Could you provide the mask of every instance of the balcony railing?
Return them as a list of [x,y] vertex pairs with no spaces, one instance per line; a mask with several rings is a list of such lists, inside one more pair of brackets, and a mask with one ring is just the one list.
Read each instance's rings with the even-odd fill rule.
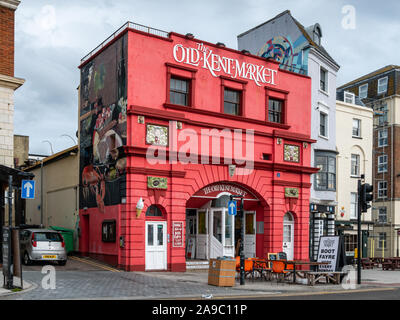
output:
[[128,21],[117,30],[94,49],[81,59],[81,64],[85,62],[102,49],[109,43],[117,37],[123,32],[127,29],[133,29],[150,34],[165,38],[168,38],[169,33],[165,31],[153,28]]

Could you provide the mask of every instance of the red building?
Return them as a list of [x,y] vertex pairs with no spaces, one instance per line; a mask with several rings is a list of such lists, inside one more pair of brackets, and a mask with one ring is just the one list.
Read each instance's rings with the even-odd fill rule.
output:
[[311,78],[279,69],[279,63],[225,47],[222,43],[212,44],[195,38],[190,34],[168,33],[128,23],[83,59],[81,64],[80,109],[80,251],[128,270],[157,270],[186,271],[186,261],[193,259],[205,260],[221,256],[236,256],[240,233],[240,218],[228,214],[228,201],[231,195],[244,197],[245,223],[244,247],[246,256],[264,256],[269,252],[286,252],[289,257],[307,259],[309,248],[309,199],[310,177],[316,170],[310,167],[310,130]]

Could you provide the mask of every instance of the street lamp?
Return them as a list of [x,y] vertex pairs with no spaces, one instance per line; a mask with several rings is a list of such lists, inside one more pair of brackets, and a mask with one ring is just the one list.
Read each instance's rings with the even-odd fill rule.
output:
[[43,140],[42,143],[45,142],[49,143],[51,151],[51,154],[54,154],[52,145],[50,141],[48,140]]
[[78,144],[76,142],[70,135],[67,134],[63,134],[59,137],[63,137],[64,136],[68,137],[73,141],[74,145]]

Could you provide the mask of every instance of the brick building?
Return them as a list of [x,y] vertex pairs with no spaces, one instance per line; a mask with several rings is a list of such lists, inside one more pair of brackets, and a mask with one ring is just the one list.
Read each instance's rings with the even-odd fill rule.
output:
[[372,213],[374,224],[374,230],[370,236],[373,240],[371,252],[376,256],[399,256],[400,204],[400,102],[400,67],[396,65],[388,65],[339,87],[337,91],[345,94],[358,96],[364,104],[374,110],[373,151],[373,165],[372,170],[374,193],[374,200]]
[[13,133],[14,105],[13,97],[14,95],[14,91],[24,83],[23,79],[14,77],[14,24],[15,26],[14,17],[15,11],[21,1],[15,0],[1,0],[0,3],[0,85],[0,164],[11,167],[14,167]]

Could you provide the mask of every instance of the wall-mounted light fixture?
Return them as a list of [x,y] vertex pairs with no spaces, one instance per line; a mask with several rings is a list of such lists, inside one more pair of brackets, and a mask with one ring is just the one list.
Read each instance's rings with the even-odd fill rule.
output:
[[144,207],[144,203],[142,198],[140,198],[136,206],[136,217],[139,218]]
[[220,42],[218,42],[217,41],[216,46],[224,48],[226,47],[224,43]]
[[189,39],[194,39],[194,35],[192,33],[188,33],[184,36]]
[[250,55],[250,52],[247,50],[242,50],[241,52],[243,53],[241,54]]

